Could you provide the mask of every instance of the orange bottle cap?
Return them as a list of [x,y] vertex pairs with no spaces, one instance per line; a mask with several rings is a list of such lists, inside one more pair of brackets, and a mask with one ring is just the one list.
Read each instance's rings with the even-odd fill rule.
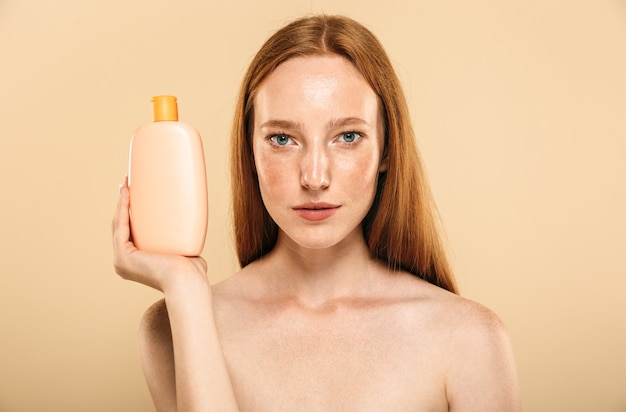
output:
[[153,121],[178,121],[177,98],[174,96],[154,96],[151,100],[153,112]]

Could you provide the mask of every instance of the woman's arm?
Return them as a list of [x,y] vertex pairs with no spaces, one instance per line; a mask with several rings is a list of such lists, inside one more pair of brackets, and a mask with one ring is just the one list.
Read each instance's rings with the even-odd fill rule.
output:
[[146,312],[140,330],[140,343],[142,360],[147,381],[158,410],[172,410],[174,404],[177,411],[238,411],[230,380],[220,346],[213,314],[211,288],[206,276],[206,264],[202,258],[152,254],[136,249],[130,238],[129,209],[129,196],[127,184],[120,189],[120,197],[113,225],[114,268],[122,278],[139,282],[164,292],[164,301],[155,305]]

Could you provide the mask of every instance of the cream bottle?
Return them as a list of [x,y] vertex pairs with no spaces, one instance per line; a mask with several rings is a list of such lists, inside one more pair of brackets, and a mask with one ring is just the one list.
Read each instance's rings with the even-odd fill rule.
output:
[[152,98],[153,122],[145,124],[136,129],[131,138],[129,156],[128,184],[130,193],[130,216],[132,240],[138,249],[150,252],[191,256],[198,256],[202,252],[206,235],[208,216],[208,206],[205,164],[202,143],[199,133],[192,127],[178,120],[177,98],[173,96],[156,96]]

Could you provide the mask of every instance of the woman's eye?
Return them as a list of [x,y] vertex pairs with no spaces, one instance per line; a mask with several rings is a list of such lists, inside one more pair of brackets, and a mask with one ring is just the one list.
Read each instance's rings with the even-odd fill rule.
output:
[[360,137],[361,139],[361,134],[357,132],[344,132],[346,133],[342,133],[340,137],[344,142],[349,143],[353,143],[359,139]]
[[275,144],[280,146],[284,146],[291,143],[291,138],[288,136],[284,134],[278,134],[270,137],[270,140]]

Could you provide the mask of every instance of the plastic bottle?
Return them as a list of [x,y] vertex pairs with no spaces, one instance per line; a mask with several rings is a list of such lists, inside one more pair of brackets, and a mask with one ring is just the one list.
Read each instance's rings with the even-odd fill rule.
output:
[[132,135],[130,144],[128,181],[130,194],[130,213],[132,240],[138,249],[150,252],[191,256],[199,256],[203,248],[207,231],[208,206],[205,164],[202,143],[199,133],[192,127],[178,120],[177,98],[173,96],[156,96],[152,98],[153,122],[142,125]]

